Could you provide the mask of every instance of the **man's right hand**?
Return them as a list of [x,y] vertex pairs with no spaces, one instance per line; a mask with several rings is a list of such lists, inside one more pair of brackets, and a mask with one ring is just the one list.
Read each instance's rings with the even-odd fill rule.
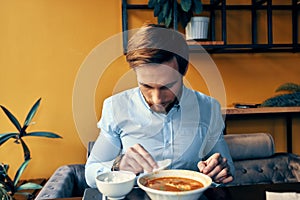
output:
[[145,172],[152,172],[153,170],[154,169],[159,167],[151,155],[139,144],[135,144],[135,145],[129,148],[121,159],[119,167],[121,171],[122,170],[131,171],[137,174]]

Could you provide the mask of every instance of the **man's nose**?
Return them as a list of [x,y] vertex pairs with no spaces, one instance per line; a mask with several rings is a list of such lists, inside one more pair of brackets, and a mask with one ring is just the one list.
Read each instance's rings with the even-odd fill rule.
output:
[[156,89],[154,90],[153,91],[152,96],[152,100],[154,104],[161,104],[163,99],[163,93],[160,89]]

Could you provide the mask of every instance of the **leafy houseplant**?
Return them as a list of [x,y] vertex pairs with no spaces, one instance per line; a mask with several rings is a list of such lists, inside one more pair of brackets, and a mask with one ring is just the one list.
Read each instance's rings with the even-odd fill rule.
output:
[[[190,21],[194,14],[199,14],[203,11],[202,5],[202,1],[200,0],[179,0],[181,1],[175,0],[149,0],[148,3],[148,7],[154,9],[154,16],[158,18],[158,23],[160,24],[162,23],[166,25],[164,26],[170,27],[171,24],[174,19],[173,12],[174,14],[174,7],[177,8],[178,23],[179,21],[184,29]],[[173,5],[176,3],[176,6]]]
[[13,179],[8,176],[8,170],[9,166],[6,164],[0,163],[0,199],[12,199],[13,195],[17,193],[29,196],[31,194],[18,192],[22,190],[33,189],[39,189],[43,186],[37,184],[28,182],[20,185],[19,182],[21,176],[23,172],[31,160],[30,151],[23,139],[23,137],[32,136],[52,138],[61,138],[61,136],[51,132],[42,131],[28,132],[27,133],[27,129],[31,123],[32,120],[37,111],[40,104],[41,98],[37,100],[28,113],[23,126],[19,122],[15,116],[7,109],[3,105],[1,108],[12,123],[16,128],[18,132],[6,133],[0,134],[0,146],[10,139],[14,139],[16,144],[21,144],[23,150],[24,158],[24,162],[20,166],[15,175]]
[[299,84],[291,83],[287,83],[283,84],[278,87],[275,92],[284,92],[284,94],[279,94],[265,100],[261,105],[263,107],[285,107],[296,106],[300,106],[300,86]]

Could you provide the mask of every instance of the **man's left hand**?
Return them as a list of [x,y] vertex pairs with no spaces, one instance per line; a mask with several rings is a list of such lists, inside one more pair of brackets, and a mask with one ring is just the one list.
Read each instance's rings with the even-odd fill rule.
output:
[[220,153],[216,153],[207,159],[208,160],[198,162],[198,167],[200,172],[205,174],[209,176],[213,179],[214,182],[219,183],[228,183],[232,181],[233,181],[233,177],[231,173],[230,172],[230,168],[227,162],[227,159],[222,157]]

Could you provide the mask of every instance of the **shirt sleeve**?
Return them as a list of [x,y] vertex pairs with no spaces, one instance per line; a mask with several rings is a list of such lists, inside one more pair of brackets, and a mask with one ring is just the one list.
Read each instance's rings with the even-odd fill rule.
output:
[[223,156],[222,157],[226,158],[230,168],[230,171],[234,176],[235,170],[232,158],[227,144],[225,140],[223,135],[223,131],[225,126],[221,111],[220,105],[217,101],[213,99],[212,101],[211,110],[211,118],[207,131],[207,133],[203,141],[204,145],[202,145],[203,149],[200,149],[200,153],[202,157],[208,158],[210,156],[215,153],[219,153]]
[[225,158],[227,159],[227,163],[229,164],[230,172],[234,178],[235,173],[235,169],[232,158],[230,154],[230,152],[227,144],[225,140],[223,135],[220,135],[220,137],[218,141],[214,147],[208,155],[211,155],[218,152],[219,153]]
[[121,150],[121,143],[120,138],[118,133],[117,135],[114,127],[112,114],[109,110],[110,104],[104,103],[102,114],[102,118],[98,124],[98,126],[101,130],[99,135],[87,160],[85,167],[85,176],[87,183],[90,187],[95,188],[96,184],[95,180],[97,175],[103,172],[110,171],[113,164],[115,158],[117,157]]

